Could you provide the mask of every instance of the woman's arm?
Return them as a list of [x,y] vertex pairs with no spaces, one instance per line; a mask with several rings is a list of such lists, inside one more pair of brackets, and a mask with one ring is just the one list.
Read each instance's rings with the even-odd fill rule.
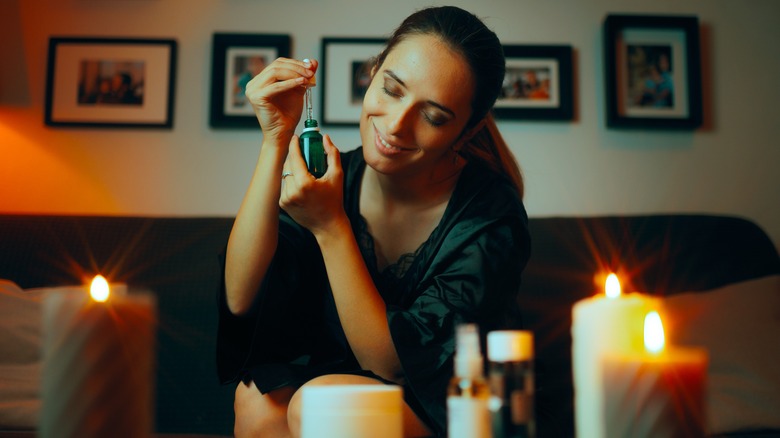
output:
[[402,368],[389,330],[386,306],[369,273],[362,256],[348,220],[323,232],[314,234],[322,251],[324,261],[342,327],[357,359],[363,369],[367,369],[388,380],[397,381],[402,377]]
[[340,321],[351,348],[361,367],[389,380],[397,381],[401,375],[401,366],[389,331],[385,304],[374,283],[365,264],[343,205],[343,172],[338,151],[326,134],[323,141],[328,157],[328,169],[322,178],[316,179],[307,173],[305,164],[297,148],[291,148],[287,165],[294,175],[285,180],[280,203],[296,222],[310,230],[316,239],[321,251]]
[[226,255],[225,278],[226,299],[229,310],[236,315],[244,314],[251,308],[277,246],[279,222],[278,216],[282,169],[295,128],[300,118],[303,104],[304,85],[316,70],[316,62],[305,62],[281,58],[276,60],[248,83],[246,94],[252,105],[263,132],[263,142],[253,176],[238,213],[229,238]]

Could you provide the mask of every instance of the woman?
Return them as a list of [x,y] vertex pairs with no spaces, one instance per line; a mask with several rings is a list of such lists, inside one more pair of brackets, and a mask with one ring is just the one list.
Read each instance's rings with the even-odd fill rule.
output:
[[316,72],[317,62],[278,59],[249,83],[247,92],[263,131],[263,142],[255,172],[235,222],[225,256],[224,290],[220,298],[219,367],[223,382],[240,380],[235,395],[236,436],[295,436],[300,432],[300,388],[311,384],[402,384],[405,398],[404,429],[406,437],[446,434],[446,387],[452,375],[455,326],[474,321],[484,332],[514,323],[515,296],[529,249],[520,172],[489,113],[500,91],[504,73],[504,56],[498,37],[471,13],[450,6],[417,11],[402,23],[374,63],[360,121],[362,148],[341,154],[326,134],[324,139],[329,169],[320,180],[308,174],[293,132],[301,116],[303,87]]

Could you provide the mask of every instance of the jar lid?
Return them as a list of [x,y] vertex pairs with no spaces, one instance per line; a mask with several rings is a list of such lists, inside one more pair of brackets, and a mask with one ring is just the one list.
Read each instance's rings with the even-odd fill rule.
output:
[[308,412],[315,411],[343,411],[347,412],[354,411],[364,412],[369,411],[400,411],[403,403],[403,392],[401,386],[391,385],[373,385],[348,384],[344,385],[319,385],[303,387],[302,396],[302,409]]
[[517,330],[501,330],[489,332],[487,336],[488,352],[488,359],[493,362],[503,362],[529,360],[534,359],[533,339],[533,335],[531,331]]

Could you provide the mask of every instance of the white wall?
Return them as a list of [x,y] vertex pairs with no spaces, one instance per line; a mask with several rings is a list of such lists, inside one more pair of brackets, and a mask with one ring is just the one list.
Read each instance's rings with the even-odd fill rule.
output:
[[[291,34],[294,57],[317,57],[322,36],[386,36],[400,20],[421,5],[412,0],[385,2],[327,0],[0,0],[0,28],[13,39],[0,43],[3,69],[0,97],[0,211],[162,215],[235,215],[252,170],[261,139],[259,130],[211,130],[208,125],[212,32],[224,31]],[[750,217],[769,232],[775,242],[780,242],[780,141],[777,105],[780,101],[780,54],[778,50],[780,3],[776,0],[661,0],[653,2],[614,0],[523,0],[453,1],[449,3],[470,9],[485,20],[505,43],[569,44],[575,49],[575,120],[571,122],[500,121],[500,126],[520,161],[527,179],[526,205],[531,216],[675,212],[722,213]],[[173,130],[57,129],[42,125],[47,43],[51,35],[171,37],[180,43]],[[705,126],[695,132],[617,131],[605,128],[602,68],[601,25],[606,13],[693,13],[701,19],[705,102]],[[341,149],[351,149],[360,142],[356,128],[327,128]]]

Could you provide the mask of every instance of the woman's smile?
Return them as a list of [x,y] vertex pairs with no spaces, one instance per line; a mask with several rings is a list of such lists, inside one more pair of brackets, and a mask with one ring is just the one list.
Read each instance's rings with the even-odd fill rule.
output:
[[412,152],[416,150],[416,148],[404,148],[390,143],[383,138],[379,131],[373,123],[372,125],[375,135],[375,140],[374,142],[377,149],[382,155],[389,157],[395,156],[400,154]]

